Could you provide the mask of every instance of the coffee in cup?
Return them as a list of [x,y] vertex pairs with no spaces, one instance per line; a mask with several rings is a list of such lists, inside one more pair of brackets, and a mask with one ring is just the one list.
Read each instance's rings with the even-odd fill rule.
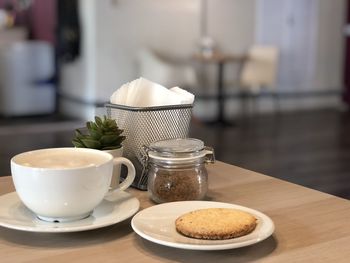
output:
[[[124,190],[130,186],[135,177],[135,169],[132,163],[127,159],[123,157],[118,157],[114,158],[111,154],[98,150],[81,148],[49,148],[21,153],[15,156],[11,160],[11,166],[12,176],[16,191],[24,205],[32,211],[42,220],[54,222],[60,222],[71,221],[81,219],[90,215],[95,207],[103,200],[106,195],[116,191]],[[114,167],[121,164],[127,165],[128,170],[128,174],[124,181],[115,188],[110,190],[111,181]]]

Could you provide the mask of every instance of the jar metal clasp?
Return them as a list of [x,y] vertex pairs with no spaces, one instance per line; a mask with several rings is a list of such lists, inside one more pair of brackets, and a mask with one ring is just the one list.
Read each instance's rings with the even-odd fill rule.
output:
[[148,154],[148,153],[150,150],[150,148],[148,146],[144,145],[142,146],[141,157],[142,170],[141,174],[143,175],[147,174],[148,164],[149,159]]
[[204,162],[208,164],[209,163],[213,163],[215,162],[215,158],[214,149],[212,147],[206,146],[205,146],[203,150],[205,151],[205,158]]

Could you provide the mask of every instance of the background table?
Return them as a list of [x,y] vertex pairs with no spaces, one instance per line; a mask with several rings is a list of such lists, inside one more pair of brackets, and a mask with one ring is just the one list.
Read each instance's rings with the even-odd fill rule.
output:
[[[177,249],[163,246],[149,242],[136,235],[133,231],[128,220],[112,226],[90,231],[71,233],[50,234],[22,232],[0,227],[0,262],[85,262],[221,262],[340,262],[349,262],[350,254],[350,201],[336,197],[260,174],[223,163],[218,161],[216,164],[208,166],[210,185],[207,199],[237,204],[257,209],[271,217],[275,224],[276,229],[274,234],[266,240],[252,246],[236,249],[220,251],[194,251]],[[153,205],[149,200],[146,192],[129,189],[140,201],[142,209]],[[11,177],[1,177],[0,182],[0,195],[14,190]]]
[[217,119],[209,124],[216,124],[220,125],[227,126],[232,124],[225,119],[225,105],[224,82],[224,70],[225,64],[230,63],[240,63],[240,67],[246,58],[246,55],[238,55],[226,54],[219,52],[214,52],[211,56],[207,56],[200,54],[196,54],[192,57],[196,60],[202,63],[213,63],[217,65],[217,92],[218,108],[218,112]]

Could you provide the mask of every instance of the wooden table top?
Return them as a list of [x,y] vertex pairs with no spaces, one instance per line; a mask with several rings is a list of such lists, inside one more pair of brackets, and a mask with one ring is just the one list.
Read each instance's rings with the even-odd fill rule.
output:
[[[232,203],[249,207],[260,211],[268,215],[274,221],[276,229],[273,235],[267,239],[254,245],[237,249],[218,251],[195,251],[178,249],[155,244],[143,239],[134,233],[130,225],[130,219],[112,226],[95,230],[71,233],[61,233],[55,234],[23,232],[0,227],[0,262],[95,262],[253,262],[349,262],[350,254],[350,201],[240,168],[220,162],[208,166],[209,178],[209,187],[208,198],[216,201]],[[11,177],[0,177],[0,195],[14,191]],[[130,189],[129,192],[135,195],[140,201],[142,209],[153,205],[148,199],[146,192]]]

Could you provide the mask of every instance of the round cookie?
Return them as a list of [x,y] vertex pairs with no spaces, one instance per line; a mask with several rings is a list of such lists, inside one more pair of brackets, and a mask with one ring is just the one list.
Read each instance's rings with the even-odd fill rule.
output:
[[249,213],[240,210],[227,208],[209,208],[207,209],[203,209],[192,211],[183,215],[176,219],[175,224],[178,232],[186,236],[199,239],[216,240],[220,240],[233,238],[243,236],[253,231],[257,224],[257,219]]

